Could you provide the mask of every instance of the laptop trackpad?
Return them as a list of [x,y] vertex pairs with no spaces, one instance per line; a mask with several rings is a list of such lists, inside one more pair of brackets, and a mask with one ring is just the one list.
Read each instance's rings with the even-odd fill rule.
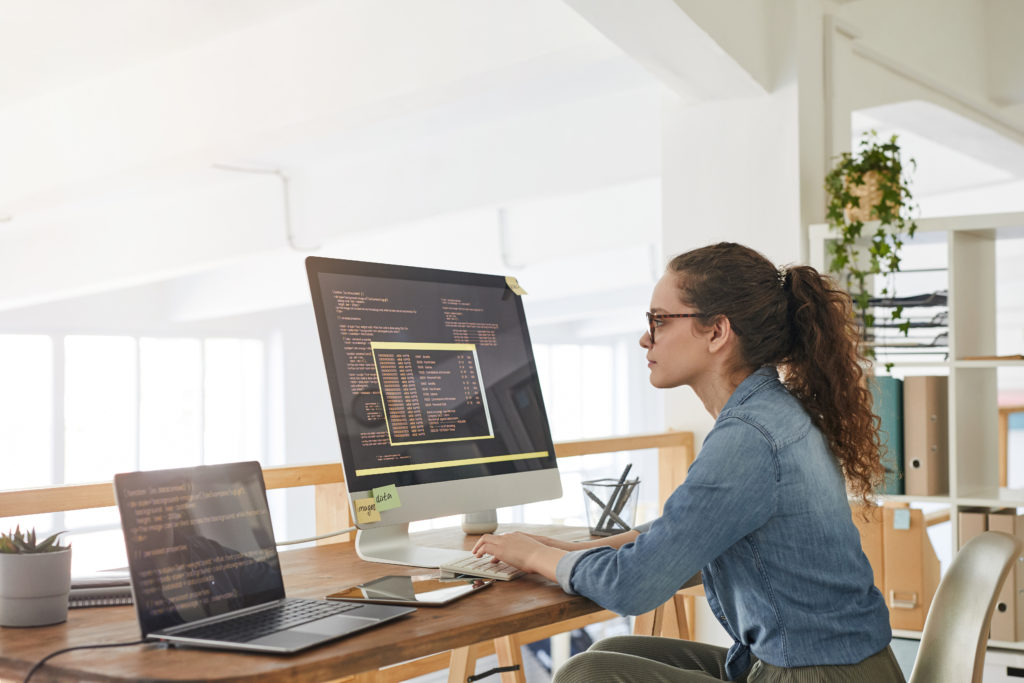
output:
[[375,619],[367,619],[346,615],[336,615],[298,626],[289,631],[312,635],[319,637],[344,634],[381,623]]
[[329,617],[264,636],[248,642],[247,645],[265,645],[276,649],[280,648],[288,651],[300,649],[325,642],[333,637],[339,637],[366,627],[376,625],[379,621],[351,617],[344,615]]

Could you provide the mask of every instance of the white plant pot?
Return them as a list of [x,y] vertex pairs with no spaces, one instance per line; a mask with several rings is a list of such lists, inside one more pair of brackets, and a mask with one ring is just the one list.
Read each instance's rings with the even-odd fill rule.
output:
[[67,619],[71,569],[71,548],[56,552],[29,554],[14,554],[0,553],[0,626],[11,626],[20,627],[49,625],[63,622]]

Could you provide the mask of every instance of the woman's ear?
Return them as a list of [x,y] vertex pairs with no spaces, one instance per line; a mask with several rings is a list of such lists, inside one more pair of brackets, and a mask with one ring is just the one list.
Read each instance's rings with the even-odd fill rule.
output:
[[735,338],[735,334],[731,326],[729,319],[725,316],[721,314],[714,322],[710,330],[710,334],[708,338],[708,350],[714,354],[731,346]]

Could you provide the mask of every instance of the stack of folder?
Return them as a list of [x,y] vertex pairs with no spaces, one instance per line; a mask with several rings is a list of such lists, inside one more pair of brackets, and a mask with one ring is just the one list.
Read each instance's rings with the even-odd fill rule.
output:
[[[1019,559],[1000,590],[991,622],[990,638],[994,640],[1013,642],[1024,640],[1024,557]],[[1015,508],[1005,509],[970,508],[960,510],[958,514],[959,530],[959,543],[961,547],[973,537],[987,530],[1000,531],[1024,540],[1024,515],[1018,515]]]
[[890,622],[893,629],[921,630],[940,578],[940,564],[927,533],[922,511],[903,507],[885,506],[865,509],[860,507],[853,508],[853,519],[861,534],[862,547],[874,571],[875,583],[885,598],[890,611]]
[[880,437],[884,446],[883,463],[886,470],[885,484],[878,492],[890,495],[933,496],[949,494],[948,457],[948,376],[911,376],[903,380],[887,376],[877,376],[870,383],[873,399],[873,410],[880,420]]

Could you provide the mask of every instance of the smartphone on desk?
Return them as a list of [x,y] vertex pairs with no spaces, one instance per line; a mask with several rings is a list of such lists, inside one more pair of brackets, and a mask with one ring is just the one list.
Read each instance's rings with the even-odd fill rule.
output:
[[393,575],[381,577],[366,583],[346,588],[326,596],[327,599],[381,604],[428,606],[441,606],[488,587],[493,584],[495,580],[472,578],[454,580],[448,579],[442,580],[435,575],[410,577]]

